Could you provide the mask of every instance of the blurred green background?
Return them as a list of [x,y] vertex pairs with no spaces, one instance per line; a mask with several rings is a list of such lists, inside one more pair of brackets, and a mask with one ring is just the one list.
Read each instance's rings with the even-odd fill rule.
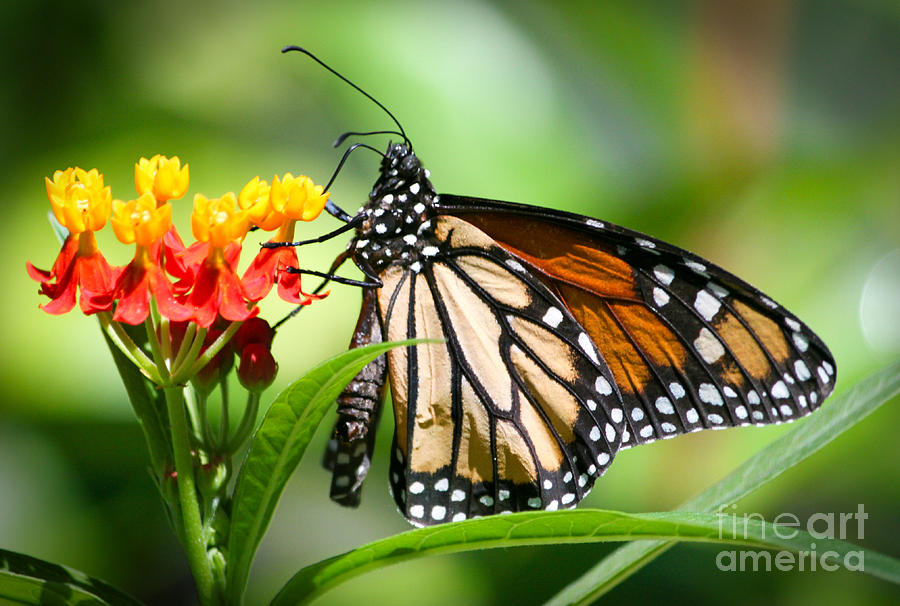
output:
[[[830,345],[838,364],[838,391],[900,356],[900,11],[896,2],[876,0],[599,3],[467,0],[459,2],[140,2],[6,0],[0,7],[0,148],[6,232],[2,245],[2,381],[6,386],[0,415],[0,547],[67,564],[117,585],[154,604],[188,604],[193,599],[187,567],[169,531],[146,470],[144,444],[93,318],[47,316],[24,269],[26,259],[48,268],[59,247],[47,225],[43,177],[71,165],[100,168],[116,197],[133,198],[133,164],[141,155],[175,154],[191,164],[192,188],[177,208],[179,228],[187,235],[190,196],[236,191],[253,176],[294,171],[325,183],[341,154],[329,144],[342,131],[391,128],[388,118],[364,98],[300,55],[279,55],[283,44],[304,44],[386,104],[401,120],[439,191],[537,203],[603,218],[684,246],[739,274],[796,312]],[[869,514],[864,537],[847,537],[898,557],[900,530],[900,410],[893,402],[739,506],[772,517],[778,513],[853,512],[862,503]],[[611,545],[507,550],[431,558],[363,576],[327,595],[321,603],[472,604],[540,603],[601,558]],[[388,499],[385,462],[392,422],[387,418],[362,507],[345,511],[327,500],[329,477],[317,464],[328,430],[323,427],[281,501],[253,572],[248,603],[262,603],[300,566],[409,527]],[[613,591],[606,603],[768,604],[889,604],[900,598],[894,586],[853,573],[722,573],[715,568],[715,547],[679,546]],[[709,432],[626,452],[583,505],[643,512],[669,509],[715,480],[784,431],[784,427]],[[275,341],[281,372],[270,396],[317,362],[346,348],[357,314],[359,292],[338,285],[327,300],[304,311]],[[361,151],[354,155],[333,188],[333,200],[352,211],[363,202],[376,176],[377,156]],[[303,265],[324,270],[346,239],[303,249]],[[124,265],[132,254],[107,232],[100,238],[109,259]],[[339,224],[327,216],[298,230],[298,237],[315,236]],[[268,300],[263,316],[276,320],[289,308]]]

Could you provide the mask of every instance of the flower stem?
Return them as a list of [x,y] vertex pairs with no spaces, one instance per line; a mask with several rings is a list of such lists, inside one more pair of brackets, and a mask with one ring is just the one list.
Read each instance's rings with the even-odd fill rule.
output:
[[238,427],[225,447],[225,452],[231,454],[235,453],[243,444],[247,439],[254,428],[259,408],[260,394],[255,392],[249,392],[246,407]]
[[185,376],[193,376],[197,374],[231,339],[242,323],[243,322],[232,322],[222,334],[218,336],[216,340],[204,351],[202,355],[198,356]]
[[152,314],[148,314],[144,322],[146,332],[148,341],[157,370],[165,385],[169,383],[170,373],[166,361],[162,353],[160,344],[157,336]]
[[206,551],[206,543],[196,490],[193,459],[191,454],[186,415],[180,386],[167,386],[165,390],[177,476],[178,493],[183,526],[183,534],[181,540],[196,583],[200,602],[204,606],[212,606],[220,603],[219,594],[216,588]]
[[112,316],[107,311],[97,314],[102,327],[112,341],[127,358],[154,382],[158,385],[162,383],[162,379],[155,364],[134,342],[124,329],[120,323],[112,320]]

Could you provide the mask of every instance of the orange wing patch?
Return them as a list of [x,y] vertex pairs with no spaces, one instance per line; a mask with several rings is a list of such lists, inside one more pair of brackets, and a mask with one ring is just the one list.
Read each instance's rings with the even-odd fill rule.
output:
[[631,267],[616,255],[611,248],[600,246],[589,236],[555,225],[504,215],[501,222],[498,215],[472,215],[465,218],[495,238],[498,244],[529,263],[535,271],[550,277],[555,281],[573,285],[605,298],[640,301],[640,297],[636,290]]

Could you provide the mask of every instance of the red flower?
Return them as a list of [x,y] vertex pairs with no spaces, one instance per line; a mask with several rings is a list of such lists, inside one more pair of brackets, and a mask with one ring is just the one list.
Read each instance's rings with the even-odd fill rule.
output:
[[40,283],[40,294],[48,296],[52,301],[38,306],[48,313],[56,315],[67,313],[75,306],[77,291],[80,287],[81,295],[78,301],[84,314],[90,314],[110,310],[113,304],[112,287],[120,270],[110,266],[98,249],[93,233],[89,231],[79,234],[74,234],[67,237],[51,271],[38,269],[29,262],[25,265],[30,277]]
[[[195,196],[192,217],[192,230],[198,242],[185,251],[184,258],[188,266],[197,267],[192,290],[186,301],[194,310],[194,320],[200,327],[209,327],[218,315],[229,321],[242,321],[257,315],[258,309],[255,305],[248,310],[246,294],[240,280],[234,271],[240,251],[240,241],[246,234],[249,227],[246,212],[237,208],[237,200],[232,192],[218,199],[209,199],[199,194]],[[205,257],[200,265],[195,265],[195,259],[205,252]]]
[[218,315],[229,321],[244,321],[258,314],[258,306],[248,309],[246,295],[239,279],[226,259],[223,250],[213,247],[210,254],[201,265],[196,277],[193,288],[187,300],[187,304],[194,309],[194,320],[200,327],[208,327],[213,323]]
[[134,325],[139,324],[148,317],[151,295],[155,300],[160,314],[174,321],[184,321],[189,319],[193,313],[191,309],[181,304],[176,300],[173,286],[159,265],[153,262],[150,254],[144,249],[139,249],[135,258],[118,277],[115,287],[115,298],[120,299],[112,319]]
[[41,284],[39,292],[51,298],[50,302],[39,306],[50,314],[65,314],[74,307],[78,288],[82,291],[79,301],[82,311],[87,314],[111,310],[113,302],[112,286],[117,276],[117,270],[111,267],[99,251],[93,232],[102,228],[109,218],[111,199],[110,188],[103,183],[103,178],[96,169],[85,171],[79,168],[70,168],[65,171],[56,171],[52,180],[46,179],[46,189],[56,219],[68,230],[69,234],[51,270],[41,270],[27,262],[27,270],[30,277]]
[[[304,293],[301,288],[301,273],[291,273],[287,268],[300,268],[296,251],[293,247],[279,247],[277,248],[262,248],[251,263],[243,277],[243,282],[247,296],[251,301],[257,301],[266,296],[277,281],[279,297],[288,302],[300,305],[308,305],[314,300],[319,300],[327,296],[328,292],[318,295]],[[271,241],[284,241],[276,238]]]

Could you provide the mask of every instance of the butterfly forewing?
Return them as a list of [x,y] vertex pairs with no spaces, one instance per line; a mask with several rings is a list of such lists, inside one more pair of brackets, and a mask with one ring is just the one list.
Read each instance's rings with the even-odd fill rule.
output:
[[437,338],[446,342],[393,350],[388,357],[397,428],[391,468],[391,489],[401,510],[416,524],[429,524],[494,513],[573,506],[588,492],[595,478],[607,468],[621,441],[624,415],[612,385],[612,376],[592,343],[559,299],[510,255],[469,223],[450,217],[440,217],[435,230],[439,252],[429,257],[417,272],[396,266],[385,272],[379,302],[388,339]]
[[498,202],[441,196],[439,207],[477,225],[543,279],[557,293],[605,357],[623,397],[629,428],[622,448],[705,428],[788,422],[812,411],[831,392],[834,382],[834,363],[828,350],[808,328],[766,296],[729,273],[692,254],[639,233],[577,215]]

